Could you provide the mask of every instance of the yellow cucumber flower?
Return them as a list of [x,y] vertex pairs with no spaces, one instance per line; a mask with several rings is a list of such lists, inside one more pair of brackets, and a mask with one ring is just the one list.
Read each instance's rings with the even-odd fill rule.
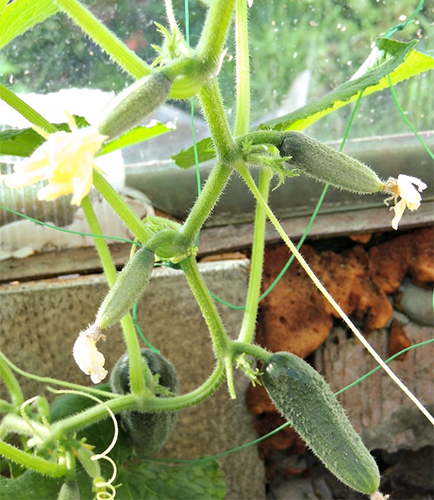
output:
[[47,185],[38,191],[38,199],[50,201],[64,195],[74,194],[70,204],[79,206],[82,200],[90,191],[93,178],[93,168],[98,169],[94,162],[94,156],[99,150],[106,136],[101,135],[95,127],[78,128],[72,116],[66,113],[71,132],[60,131],[52,134],[47,134],[41,130],[36,130],[47,139],[31,156],[15,164],[14,173],[0,177],[8,188],[16,188],[28,186],[43,180],[49,181]]
[[[390,177],[385,184],[384,191],[393,195],[385,200],[386,205],[388,201],[394,201],[395,205],[391,207],[395,212],[395,216],[392,222],[392,227],[396,230],[398,229],[398,225],[406,208],[412,211],[418,210],[421,202],[421,197],[420,192],[427,188],[427,185],[419,179],[415,177],[400,174],[397,179]],[[399,197],[401,201],[397,201]]]
[[96,384],[101,382],[106,376],[108,372],[103,368],[105,361],[103,354],[97,350],[96,343],[100,338],[105,339],[105,336],[101,334],[100,329],[97,325],[90,325],[85,331],[81,331],[73,347],[73,356],[79,368],[86,374],[91,376],[92,382]]

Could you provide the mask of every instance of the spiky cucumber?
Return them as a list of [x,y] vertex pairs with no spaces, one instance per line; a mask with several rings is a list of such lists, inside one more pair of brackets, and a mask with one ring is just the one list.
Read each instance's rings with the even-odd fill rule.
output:
[[[121,415],[122,424],[130,439],[131,444],[139,456],[151,456],[156,454],[162,447],[170,435],[176,422],[176,412],[167,412],[149,413],[137,411],[123,411]],[[153,375],[159,375],[158,384],[173,393],[178,393],[178,378],[174,367],[167,359],[160,354],[146,348],[141,349],[142,362],[147,364]],[[129,361],[128,353],[125,353],[117,362],[112,372],[110,380],[112,391],[119,394],[130,394]],[[157,398],[164,396],[157,394]]]
[[95,323],[99,328],[104,329],[109,327],[122,319],[129,311],[141,296],[150,280],[155,260],[154,253],[144,248],[140,248],[134,255],[119,274],[115,283],[106,296],[99,309],[96,318]]
[[321,375],[302,359],[293,354],[281,352],[273,354],[263,368],[262,381],[275,406],[294,428],[323,463],[337,478],[350,487],[364,494],[370,494],[378,490],[380,479],[379,471],[375,461],[352,426],[340,404]]

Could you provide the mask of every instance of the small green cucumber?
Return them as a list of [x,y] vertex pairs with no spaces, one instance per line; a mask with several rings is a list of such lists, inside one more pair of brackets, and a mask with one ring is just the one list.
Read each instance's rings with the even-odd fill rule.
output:
[[[149,413],[137,411],[125,411],[120,414],[122,425],[129,436],[130,441],[138,456],[151,456],[156,454],[162,447],[170,435],[176,422],[176,412],[167,412]],[[141,349],[142,362],[147,363],[153,375],[159,375],[158,384],[166,388],[172,393],[178,393],[178,379],[175,369],[171,363],[160,354],[146,348]],[[128,353],[125,353],[118,361],[112,371],[110,381],[112,392],[120,394],[130,394],[129,363]]]
[[82,445],[76,448],[77,453],[77,457],[85,470],[89,476],[93,479],[101,476],[100,464],[98,460],[92,460],[92,458],[95,454],[91,449],[84,445]]
[[140,79],[127,88],[114,98],[103,110],[97,121],[96,126],[100,134],[107,136],[111,140],[126,132],[139,124],[147,116],[160,107],[167,100],[171,87],[171,83],[161,72],[155,72]]
[[144,248],[140,248],[134,255],[119,274],[115,283],[106,296],[98,311],[96,318],[95,323],[99,328],[104,329],[109,327],[122,319],[129,311],[141,296],[150,280],[155,260],[154,253]]
[[291,131],[285,133],[285,137],[279,149],[282,157],[291,157],[288,163],[291,167],[303,170],[306,174],[318,180],[346,190],[363,194],[375,193],[383,190],[384,184],[378,176],[371,168],[355,159],[337,151],[321,142],[311,138],[299,132]]
[[364,494],[370,494],[378,490],[380,479],[379,471],[375,461],[352,426],[337,399],[333,394],[329,386],[319,373],[303,360],[293,354],[281,352],[273,354],[263,368],[262,381],[275,406],[301,436],[316,455],[335,476],[348,486]]
[[75,481],[66,481],[62,486],[58,494],[57,500],[80,500],[80,494],[77,482]]

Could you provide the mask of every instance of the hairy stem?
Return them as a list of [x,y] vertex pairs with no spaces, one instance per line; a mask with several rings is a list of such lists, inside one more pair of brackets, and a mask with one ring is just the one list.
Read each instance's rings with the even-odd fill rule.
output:
[[[238,339],[240,342],[251,343],[254,337],[261,285],[265,244],[266,214],[261,204],[257,202],[256,206],[254,232],[248,291],[243,321]],[[268,201],[269,188],[272,176],[267,169],[262,169],[260,173],[259,182],[259,190],[266,204]]]
[[250,73],[249,56],[248,33],[248,12],[246,0],[237,0],[236,7],[235,27],[236,45],[236,118],[234,132],[236,136],[247,133],[249,129],[250,117]]
[[181,263],[184,272],[189,285],[201,310],[209,329],[212,339],[214,349],[217,359],[222,359],[226,352],[230,342],[216,307],[211,297],[200,272],[196,261],[194,257],[190,257]]
[[126,225],[134,236],[143,243],[147,242],[148,236],[145,230],[143,222],[140,219],[131,209],[111,185],[98,171],[94,169],[93,174],[93,183],[96,188]]
[[112,32],[85,7],[77,0],[55,0],[58,6],[96,43],[115,61],[134,78],[138,79],[152,72],[152,68],[132,51]]

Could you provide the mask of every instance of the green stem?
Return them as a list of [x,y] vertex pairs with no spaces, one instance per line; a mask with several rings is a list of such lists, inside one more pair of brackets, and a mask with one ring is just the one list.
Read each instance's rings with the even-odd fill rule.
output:
[[252,145],[271,144],[280,149],[285,138],[285,132],[278,131],[274,130],[260,130],[247,133],[243,135],[238,136],[235,140],[238,145],[240,145],[247,139]]
[[[266,214],[261,204],[257,202],[256,206],[254,232],[249,281],[248,292],[243,321],[238,339],[240,342],[251,343],[254,337],[261,285],[265,244]],[[270,184],[272,176],[267,169],[262,169],[260,173],[259,182],[259,191],[267,204]]]
[[[161,398],[153,397],[145,398],[139,403],[136,397],[131,394],[119,397],[114,400],[104,402],[115,414],[122,411],[137,410],[140,403],[140,410],[148,412],[159,412],[176,411],[193,406],[208,398],[217,390],[224,380],[223,362],[219,361],[210,377],[199,387],[189,393],[171,398]],[[51,432],[44,441],[42,448],[49,446],[54,440],[68,432],[73,432],[98,421],[107,416],[107,410],[101,405],[96,405],[80,413],[66,418],[60,421],[54,423],[51,427]]]
[[179,239],[180,246],[186,249],[193,245],[202,226],[214,207],[229,179],[232,172],[231,164],[237,157],[239,153],[231,133],[226,117],[218,85],[216,80],[214,79],[203,85],[200,94],[201,103],[205,117],[209,125],[217,153],[218,160],[211,172],[204,187],[180,232]]
[[0,98],[10,106],[18,112],[32,124],[37,126],[42,129],[48,133],[53,133],[57,131],[56,127],[53,125],[37,112],[30,106],[22,100],[11,91],[0,83]]
[[[108,246],[104,239],[100,238],[94,238],[94,243],[102,265],[103,270],[106,276],[109,287],[113,286],[117,277],[117,271],[112,260]],[[95,213],[88,196],[86,196],[82,201],[81,206],[92,234],[99,235],[103,234]]]
[[93,174],[93,184],[129,229],[134,236],[143,244],[147,241],[148,237],[143,223],[140,219],[131,209],[111,185],[98,171],[94,169]]
[[[44,449],[61,436],[88,426],[102,419],[107,417],[107,410],[102,404],[97,404],[77,414],[68,417],[52,424],[50,434],[46,437],[41,445],[41,449]],[[137,397],[131,394],[128,394],[109,401],[104,401],[105,405],[111,409],[115,413],[119,413],[120,411],[136,409],[138,405]]]
[[67,471],[66,462],[50,462],[38,456],[34,456],[7,443],[0,441],[0,453],[6,458],[27,468],[51,477],[60,477],[66,474]]
[[112,32],[85,7],[77,0],[55,0],[58,6],[94,41],[115,61],[134,78],[138,79],[151,73],[152,69],[146,62],[141,59],[133,52]]
[[214,303],[211,298],[205,283],[199,271],[197,263],[194,257],[190,257],[181,263],[186,278],[200,308],[207,324],[212,338],[214,349],[217,359],[221,359],[225,356],[230,340],[227,335],[219,314]]
[[3,380],[10,394],[12,403],[16,407],[20,407],[24,401],[24,397],[19,383],[12,371],[8,365],[5,361],[3,357],[0,357],[0,376]]
[[86,392],[100,397],[107,398],[115,398],[120,397],[112,393],[89,387],[62,381],[53,378],[47,377],[43,377],[35,375],[31,373],[26,372],[22,370],[13,364],[4,354],[0,352],[0,360],[3,361],[11,368],[16,372],[25,377],[42,383],[60,386],[75,390]]
[[202,190],[179,233],[180,245],[186,248],[194,245],[197,235],[217,202],[232,173],[233,169],[225,164],[218,162],[213,168]]
[[236,136],[247,133],[249,129],[250,119],[250,74],[249,55],[248,32],[248,10],[246,0],[237,0],[236,7],[235,29],[236,39],[236,117],[234,131]]
[[218,360],[216,367],[210,377],[199,387],[189,393],[171,398],[153,398],[152,400],[148,400],[146,406],[146,411],[152,412],[165,411],[174,411],[193,406],[203,401],[209,397],[218,389],[225,379],[225,373],[222,360]]
[[45,436],[49,434],[49,429],[39,422],[31,421],[32,428],[29,426],[28,422],[20,416],[12,413],[5,415],[1,422],[0,427],[0,439],[3,439],[11,434],[17,434],[22,436],[31,437],[35,437],[35,430],[39,436]]
[[263,363],[268,362],[272,355],[272,353],[270,353],[263,348],[257,345],[248,343],[240,342],[232,342],[231,345],[234,355],[241,354],[246,354],[254,357]]
[[231,22],[235,3],[235,0],[212,0],[197,48],[197,57],[203,65],[206,70],[215,73],[217,72],[219,61]]
[[[149,368],[145,362],[143,365],[140,352],[140,347],[132,319],[129,313],[121,321],[121,325],[128,352],[129,360],[130,388],[133,394],[139,396],[145,394],[146,387],[153,388],[153,376]],[[105,274],[110,288],[113,286],[117,278],[117,272],[114,264],[107,244],[103,238],[94,238],[94,242]],[[102,235],[102,231],[88,196],[82,200],[82,208],[92,234]]]
[[238,150],[232,135],[226,116],[220,92],[216,78],[214,78],[202,86],[199,96],[204,115],[211,132],[218,159],[229,164],[238,156]]

